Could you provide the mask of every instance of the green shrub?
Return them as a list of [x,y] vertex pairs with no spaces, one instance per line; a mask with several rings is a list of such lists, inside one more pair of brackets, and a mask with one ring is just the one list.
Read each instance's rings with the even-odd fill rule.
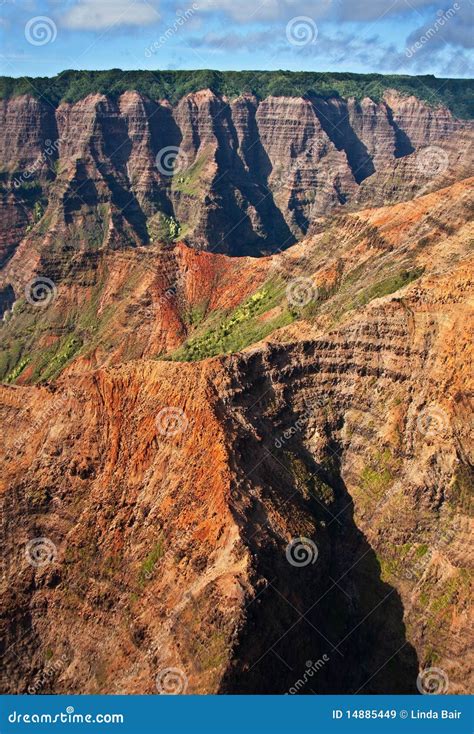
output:
[[367,96],[379,102],[385,89],[392,88],[406,95],[414,95],[432,105],[444,104],[459,118],[474,118],[474,82],[470,79],[439,79],[432,75],[419,76],[343,73],[332,72],[248,71],[184,70],[156,71],[126,71],[114,69],[105,71],[85,71],[67,70],[52,78],[44,77],[0,77],[0,98],[29,94],[40,97],[57,106],[61,101],[75,102],[93,93],[102,93],[114,97],[128,90],[135,90],[155,100],[166,99],[174,103],[189,93],[208,88],[214,92],[232,98],[245,93],[251,93],[262,99],[272,95],[278,96],[335,97],[354,97],[359,100]]
[[420,267],[413,270],[404,270],[392,276],[390,276],[368,287],[357,295],[355,305],[356,307],[365,305],[374,299],[393,293],[420,277],[423,271]]
[[154,546],[142,564],[139,574],[139,581],[140,585],[144,585],[150,578],[154,570],[156,564],[164,554],[163,541],[160,539]]
[[276,280],[267,282],[262,288],[251,296],[228,316],[224,316],[217,324],[195,337],[189,339],[186,343],[169,357],[176,361],[194,361],[221,354],[239,351],[247,346],[264,338],[274,330],[292,322],[295,317],[289,310],[285,309],[272,319],[263,321],[258,317],[270,310],[282,300],[285,292],[283,284]]

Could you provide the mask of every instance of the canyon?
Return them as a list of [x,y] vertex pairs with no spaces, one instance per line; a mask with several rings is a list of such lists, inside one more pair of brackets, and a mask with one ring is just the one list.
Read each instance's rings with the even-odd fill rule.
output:
[[[2,641],[2,693],[156,693],[165,670],[179,677],[179,693],[288,693],[296,686],[299,693],[419,693],[423,671],[441,671],[442,692],[461,693],[472,691],[472,314],[473,234],[472,121],[391,88],[381,98],[257,96],[248,92],[231,99],[205,88],[174,101],[154,100],[135,90],[57,103],[25,94],[2,99],[2,227],[0,245],[0,363],[2,570],[0,633]],[[36,539],[44,558],[27,551]]]

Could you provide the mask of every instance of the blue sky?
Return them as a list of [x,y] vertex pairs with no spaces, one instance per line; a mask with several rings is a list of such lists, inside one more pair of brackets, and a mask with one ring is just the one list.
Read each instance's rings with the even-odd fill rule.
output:
[[474,77],[473,37],[474,0],[452,0],[433,2],[425,0],[0,0],[0,73],[9,76],[51,76],[65,69],[195,69],[199,68],[232,69],[276,69],[426,74],[455,77]]

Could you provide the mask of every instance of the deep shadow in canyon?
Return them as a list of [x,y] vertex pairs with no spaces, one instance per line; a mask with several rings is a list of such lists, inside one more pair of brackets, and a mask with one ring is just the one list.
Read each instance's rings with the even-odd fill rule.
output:
[[[334,442],[328,430],[324,457],[316,461],[304,445],[299,431],[276,449],[275,440],[287,426],[295,425],[298,417],[287,403],[276,420],[266,418],[264,407],[276,401],[270,378],[261,374],[260,397],[244,408],[256,430],[256,438],[249,441],[249,434],[237,440],[235,448],[242,479],[239,485],[239,497],[247,496],[243,503],[237,499],[235,515],[254,560],[256,596],[247,602],[246,619],[231,665],[222,682],[220,692],[234,694],[281,694],[289,691],[310,694],[417,694],[416,682],[419,668],[416,651],[407,639],[401,598],[396,589],[382,580],[380,563],[375,552],[355,522],[353,502],[341,477],[342,448]],[[317,529],[310,537],[317,547],[317,558],[306,565],[292,565],[287,559],[287,546],[281,543],[281,533],[275,532],[284,516],[294,538],[308,535],[306,520],[311,516]],[[305,672],[321,658],[323,662],[311,675]]]

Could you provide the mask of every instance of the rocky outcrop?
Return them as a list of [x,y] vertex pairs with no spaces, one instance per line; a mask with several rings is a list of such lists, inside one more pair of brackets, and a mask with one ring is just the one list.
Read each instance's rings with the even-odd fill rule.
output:
[[[464,693],[472,686],[468,607],[472,561],[467,546],[472,510],[471,342],[468,322],[472,309],[472,212],[467,181],[407,203],[342,216],[304,241],[283,254],[258,260],[200,253],[181,245],[168,252],[137,251],[111,252],[91,270],[88,256],[68,277],[75,279],[59,291],[51,314],[38,322],[44,360],[13,371],[10,382],[27,381],[46,363],[50,382],[40,386],[3,385],[0,389],[2,476],[1,482],[3,569],[1,635],[5,642],[3,692],[154,693],[165,670],[178,669],[178,689],[192,693],[414,693],[419,670],[437,668],[443,692]],[[149,360],[152,344],[173,347],[192,332],[198,340],[204,328],[194,309],[205,300],[214,335],[221,311],[232,313],[218,335],[224,339],[235,324],[243,330],[251,304],[267,304],[254,318],[270,325],[286,306],[269,286],[281,278],[286,299],[292,282],[318,288],[317,305],[262,341],[236,353],[190,363]],[[75,360],[70,335],[61,333],[60,313],[71,319],[75,302],[82,316],[74,338],[86,333],[89,347]],[[25,310],[6,321],[6,338],[14,342],[28,327]],[[142,316],[152,303],[164,298],[164,314],[147,327]],[[48,352],[55,337],[66,340],[60,350]],[[93,312],[105,320],[99,329],[91,320]],[[260,334],[252,321],[250,335]]]
[[[132,91],[115,98],[94,94],[74,104],[64,102],[55,109],[48,102],[25,96],[2,101],[4,169],[2,200],[7,216],[4,231],[3,260],[11,257],[27,227],[36,227],[39,238],[48,230],[59,245],[66,237],[73,248],[133,246],[185,237],[190,246],[235,255],[268,252],[287,247],[306,234],[314,217],[338,208],[392,202],[451,182],[472,164],[472,122],[455,119],[445,107],[431,107],[418,99],[388,90],[380,103],[365,99],[267,97],[260,101],[248,94],[231,101],[204,89],[182,98],[175,106]],[[102,223],[102,235],[97,239],[97,220]],[[14,235],[6,243],[6,231]]]
[[[385,297],[341,328],[318,338],[285,345],[271,345],[193,365],[144,362],[61,379],[54,388],[2,388],[0,402],[5,429],[2,439],[6,462],[2,480],[6,583],[2,615],[6,654],[4,691],[21,692],[43,679],[44,692],[152,693],[161,670],[172,667],[183,671],[191,692],[284,693],[301,677],[310,660],[328,659],[305,692],[415,692],[418,669],[436,663],[448,677],[450,692],[465,692],[470,672],[467,611],[469,560],[462,551],[468,520],[469,428],[465,421],[467,401],[464,367],[469,337],[464,327],[468,270],[461,264],[448,277],[414,286],[402,297]],[[48,538],[51,561],[43,565],[24,553],[27,541]],[[288,544],[303,537],[312,562],[289,555]],[[48,657],[62,662],[53,676],[41,676]]]
[[[306,328],[328,329],[336,320],[381,292],[391,292],[422,272],[450,268],[452,258],[465,258],[472,233],[472,179],[467,179],[452,186],[391,207],[370,209],[312,222],[310,236],[285,252],[267,258],[232,257],[194,250],[182,243],[166,248],[156,245],[78,253],[70,248],[58,253],[51,242],[38,248],[32,235],[26,239],[4,272],[5,318],[1,331],[0,374],[3,379],[23,383],[47,379],[63,370],[81,371],[141,358],[198,358],[241,348],[279,329],[273,338],[291,339],[300,317],[308,311],[298,306],[298,296],[312,300],[312,321]],[[24,299],[45,276],[51,281],[46,287],[51,299],[42,306]],[[15,283],[18,302],[14,307],[15,293],[9,283]]]
[[472,347],[468,322],[472,315],[472,179],[463,178],[471,157],[472,123],[454,119],[448,111],[390,91],[377,104],[371,99],[256,97],[249,94],[230,100],[203,89],[172,104],[131,91],[115,97],[98,94],[58,106],[24,97],[2,102],[5,170],[1,173],[0,290],[0,416],[2,567],[0,622],[3,693],[156,693],[171,669],[179,693],[414,693],[419,671],[435,667],[442,692],[465,693],[473,686],[468,608],[473,561],[467,545],[472,513]]

